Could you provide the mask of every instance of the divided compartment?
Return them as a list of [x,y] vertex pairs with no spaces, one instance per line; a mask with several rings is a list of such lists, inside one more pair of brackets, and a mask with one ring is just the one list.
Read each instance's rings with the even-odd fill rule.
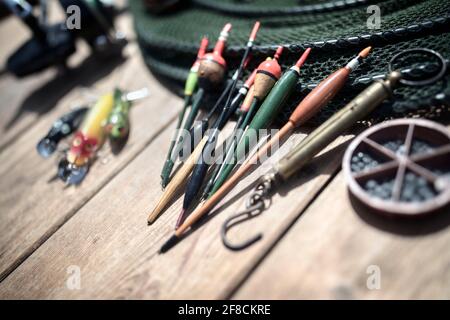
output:
[[418,165],[431,178],[434,187],[437,192],[440,193],[450,188],[450,144],[448,144],[434,149],[433,153],[427,154],[420,154],[412,157],[412,159],[416,165]]
[[438,148],[449,144],[450,142],[448,137],[443,132],[435,130],[429,127],[415,125],[414,128],[413,136],[411,145],[410,156],[421,154],[430,154],[434,152]]
[[393,154],[402,155],[406,154],[407,145],[406,145],[408,133],[411,129],[409,124],[405,123],[406,124],[400,124],[393,127],[385,128],[381,130],[376,131],[369,135],[365,140],[370,140],[376,143],[384,148],[388,152],[392,152]]
[[352,155],[350,160],[350,164],[351,172],[355,174],[360,174],[371,170],[379,166],[388,162],[393,161],[393,158],[387,154],[372,141],[368,139],[364,139],[361,144],[356,147]]
[[[350,191],[363,203],[377,212],[385,214],[403,216],[413,216],[426,214],[434,212],[450,203],[450,131],[442,125],[426,120],[418,119],[400,119],[385,122],[368,129],[361,134],[350,144],[344,157],[343,166]],[[368,160],[359,161],[365,156],[370,156]]]
[[362,190],[370,196],[385,200],[391,200],[398,168],[398,164],[392,161],[380,166],[378,166],[375,170],[371,170],[370,172],[360,174],[354,177],[359,186],[363,189]]
[[421,203],[427,201],[433,200],[439,193],[434,186],[434,183],[430,181],[423,176],[417,173],[412,170],[406,170],[405,174],[403,178],[399,201],[405,203]]
[[426,154],[433,153],[433,151],[436,147],[437,146],[433,144],[428,142],[421,138],[413,138],[411,145],[410,154],[410,156],[421,154]]

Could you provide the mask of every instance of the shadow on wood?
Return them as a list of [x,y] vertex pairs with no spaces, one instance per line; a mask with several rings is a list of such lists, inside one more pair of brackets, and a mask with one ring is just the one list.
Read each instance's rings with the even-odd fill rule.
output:
[[109,142],[112,154],[116,155],[120,154],[126,145],[129,139],[130,133],[131,130],[122,138],[115,139],[109,138]]
[[[350,141],[346,141],[335,147],[315,157],[310,164],[306,165],[304,170],[295,177],[286,183],[278,187],[275,191],[282,197],[286,197],[290,191],[310,180],[317,176],[319,174],[331,175],[335,174],[336,170],[335,166],[327,166],[326,164],[336,159],[336,154],[342,154]],[[255,188],[259,181],[258,177],[238,193],[221,205],[215,210],[212,211],[207,215],[201,218],[184,236],[185,238],[203,225],[213,219],[217,215],[223,211],[237,200],[242,198],[247,195]],[[256,165],[252,172],[258,167]]]
[[10,119],[5,128],[7,130],[11,128],[21,117],[25,112],[33,112],[41,115],[48,112],[68,93],[77,86],[89,87],[102,78],[108,75],[117,67],[123,63],[126,59],[123,55],[113,56],[107,58],[90,54],[80,65],[65,72],[59,73],[51,80],[30,94],[22,103],[16,112],[14,116]]
[[407,236],[425,235],[437,232],[445,228],[450,225],[450,213],[449,206],[442,208],[436,212],[421,216],[400,217],[389,215],[384,215],[368,207],[355,197],[348,191],[349,200],[354,210],[361,219],[367,223],[378,229],[392,233]]

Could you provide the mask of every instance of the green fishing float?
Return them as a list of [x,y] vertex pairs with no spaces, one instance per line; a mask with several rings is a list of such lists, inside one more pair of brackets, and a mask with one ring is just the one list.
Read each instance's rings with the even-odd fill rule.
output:
[[170,179],[170,175],[188,134],[187,132],[192,125],[196,117],[205,92],[213,92],[222,86],[225,76],[226,64],[225,60],[222,56],[229,33],[231,29],[231,24],[227,23],[222,30],[214,48],[213,52],[204,54],[199,61],[198,72],[197,71],[199,88],[196,93],[195,96],[190,113],[182,131],[176,142],[172,152],[165,163],[161,175],[162,180],[161,183],[164,189]]
[[298,81],[300,74],[300,69],[306,60],[311,50],[310,48],[307,48],[295,65],[285,72],[282,76],[276,83],[265,99],[258,111],[254,116],[246,131],[240,141],[236,149],[234,161],[230,163],[225,163],[222,170],[209,194],[209,197],[213,195],[227,179],[235,166],[237,160],[243,158],[250,146],[251,135],[259,129],[266,128],[270,125],[281,110],[287,100],[295,87]]
[[175,131],[171,141],[164,165],[161,174],[163,188],[166,185],[173,167],[174,161],[171,159],[174,159],[173,151],[177,141],[179,130],[181,126],[187,110],[192,102],[192,107],[183,129],[185,130],[189,130],[193,123],[198,112],[203,92],[199,92],[193,100],[194,93],[197,89],[198,85],[198,71],[201,59],[205,54],[208,44],[208,37],[203,37],[201,41],[196,60],[190,69],[185,83],[184,94],[184,105],[179,115]]
[[278,60],[283,50],[283,46],[279,46],[276,51],[273,59],[269,57],[258,66],[255,70],[253,89],[251,94],[251,98],[241,104],[241,111],[232,135],[233,139],[225,151],[224,161],[216,166],[203,192],[202,198],[207,199],[213,186],[225,167],[229,163],[234,163],[235,159],[235,154],[237,146],[246,128],[253,118],[257,111],[261,101],[263,101],[281,75],[281,67],[278,62]]

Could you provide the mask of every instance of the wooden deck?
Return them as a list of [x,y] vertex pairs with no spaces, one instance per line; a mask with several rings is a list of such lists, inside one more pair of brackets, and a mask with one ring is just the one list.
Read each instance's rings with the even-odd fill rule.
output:
[[[447,214],[420,221],[398,222],[374,216],[350,201],[340,168],[341,157],[350,136],[340,137],[274,197],[272,207],[259,217],[242,225],[230,234],[236,240],[258,231],[264,232],[263,240],[243,252],[231,252],[222,245],[219,234],[222,223],[229,216],[244,207],[244,197],[249,186],[270,164],[270,160],[240,183],[238,187],[225,201],[218,214],[165,255],[158,255],[157,250],[172,232],[181,204],[180,198],[150,228],[146,222],[147,215],[161,194],[159,175],[182,101],[159,84],[145,67],[136,44],[132,42],[127,46],[124,60],[102,62],[88,58],[88,49],[81,44],[80,50],[70,61],[72,72],[62,76],[52,69],[20,81],[4,73],[0,79],[0,297],[4,299],[19,298],[59,299],[66,298],[210,299],[223,298],[239,299],[356,298],[450,298],[450,218]],[[135,104],[131,112],[132,130],[129,142],[119,155],[113,155],[107,146],[100,151],[100,161],[95,162],[84,182],[79,187],[65,187],[63,183],[53,179],[56,171],[56,158],[42,160],[35,150],[36,141],[47,132],[52,122],[72,106],[86,100],[86,87],[94,94],[110,91],[115,86],[130,90],[147,86],[151,92],[150,98]],[[29,35],[17,19],[7,18],[0,22],[0,57],[1,61]],[[380,289],[367,288],[375,266],[381,273]],[[120,18],[119,27],[132,34],[130,17],[125,14]],[[299,131],[278,152],[285,153],[292,144],[306,135]],[[80,288],[67,285],[77,267],[80,271]]]

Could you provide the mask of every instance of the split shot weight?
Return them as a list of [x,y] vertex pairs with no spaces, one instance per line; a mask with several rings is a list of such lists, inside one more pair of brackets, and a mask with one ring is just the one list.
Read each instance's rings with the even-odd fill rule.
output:
[[398,119],[379,124],[363,132],[350,144],[343,158],[343,170],[350,192],[365,205],[380,213],[398,216],[414,216],[432,213],[450,204],[450,130],[435,122],[419,119]]

